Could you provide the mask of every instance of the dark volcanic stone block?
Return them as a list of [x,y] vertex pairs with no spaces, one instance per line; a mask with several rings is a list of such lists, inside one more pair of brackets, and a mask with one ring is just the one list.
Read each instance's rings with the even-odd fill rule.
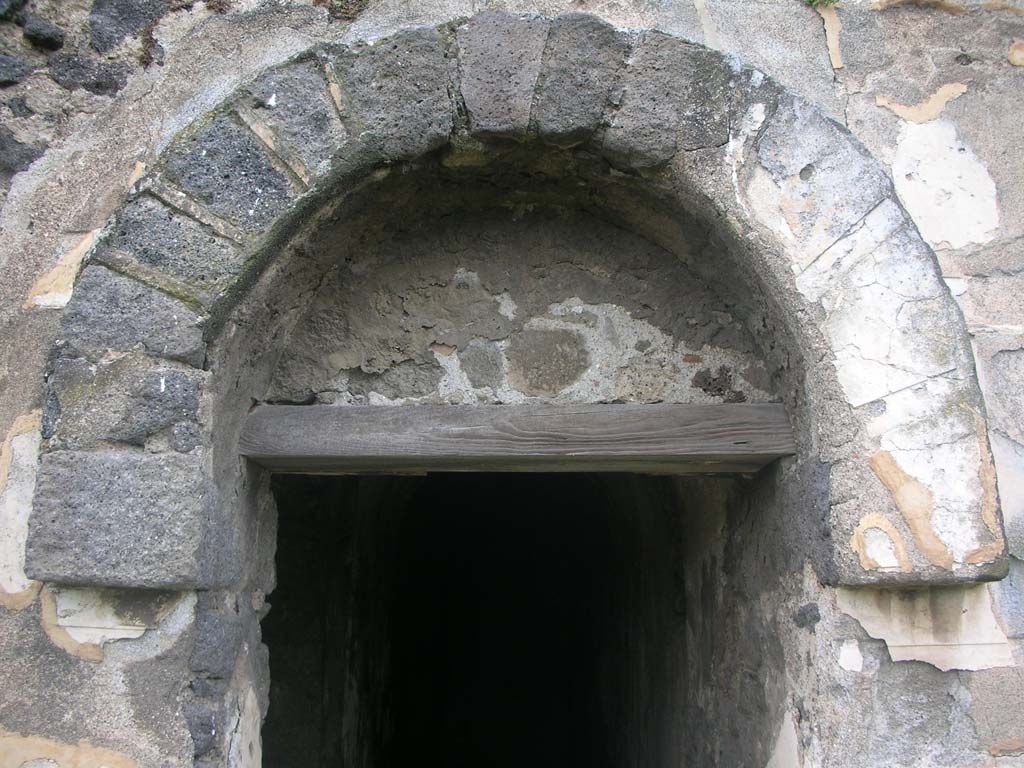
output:
[[665,163],[679,151],[721,146],[727,142],[729,121],[728,100],[732,71],[720,54],[659,32],[648,32],[637,44],[622,77],[622,95],[620,107],[613,115],[605,137],[604,151],[612,160],[627,167],[648,168]]
[[533,118],[538,134],[548,142],[562,146],[571,146],[584,140],[599,127],[630,46],[629,35],[590,15],[573,14],[557,18],[552,22],[533,108]]
[[218,236],[196,221],[173,210],[154,198],[141,196],[128,203],[119,210],[108,235],[96,248],[93,259],[101,263],[128,256],[139,262],[159,269],[172,276],[204,290],[215,291],[224,287],[237,273],[243,262],[243,253],[231,242]]
[[183,361],[199,368],[204,363],[205,351],[199,316],[181,302],[136,281],[98,266],[89,266],[83,272],[62,317],[62,336],[74,353],[91,358],[101,357],[107,350],[129,351],[140,346],[150,355]]
[[198,584],[200,567],[198,555],[206,515],[207,489],[202,457],[175,454],[149,454],[138,452],[59,452],[43,455],[40,466],[26,551],[26,572],[36,579],[67,584],[145,588],[185,588]]
[[502,13],[482,13],[474,17],[458,31],[458,40],[462,94],[470,121],[470,130],[474,135],[513,138],[524,136],[528,130],[534,90],[541,68],[542,58],[550,22],[541,18],[524,18]]
[[65,33],[60,27],[37,15],[30,15],[26,18],[23,30],[24,37],[38,47],[48,50],[58,50],[64,45]]
[[185,425],[198,426],[201,388],[206,374],[199,371],[173,368],[140,354],[94,364],[83,358],[60,358],[55,361],[47,382],[46,415],[50,450],[90,448],[106,441],[142,446],[154,437],[164,433],[168,447],[185,452],[195,447],[195,443],[186,447],[173,431]]
[[329,93],[321,62],[314,58],[268,71],[248,88],[252,106],[260,117],[290,149],[300,157],[308,170],[315,175],[327,171],[327,162],[344,140],[345,132]]
[[228,117],[216,117],[205,129],[178,140],[167,153],[166,177],[217,214],[249,230],[261,230],[284,210],[292,196],[289,181],[273,164],[265,149],[252,133]]
[[444,146],[452,129],[452,108],[447,86],[447,65],[442,41],[437,31],[432,29],[416,29],[403,32],[371,46],[360,46],[339,52],[335,58],[334,70],[340,86],[345,121],[348,129],[381,154],[383,160],[413,157]]
[[90,13],[90,27],[92,48],[103,54],[115,47],[128,36],[133,35],[152,25],[170,10],[170,0],[95,0]]

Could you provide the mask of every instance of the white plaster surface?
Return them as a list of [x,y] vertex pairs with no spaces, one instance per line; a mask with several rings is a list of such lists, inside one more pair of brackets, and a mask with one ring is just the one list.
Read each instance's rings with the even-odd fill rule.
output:
[[14,437],[10,443],[11,459],[6,485],[0,491],[0,590],[12,594],[28,589],[32,582],[24,573],[25,549],[28,531],[28,523],[31,511],[37,465],[37,455],[41,438],[39,431],[34,429]]
[[885,641],[893,661],[923,661],[941,669],[979,670],[1013,665],[1012,647],[995,616],[987,586],[982,583],[963,586],[925,589],[898,592],[870,589],[839,588],[837,592],[839,609],[857,619],[869,636]]
[[892,166],[893,179],[899,197],[917,224],[923,236],[933,248],[959,248],[991,240],[995,230],[999,225],[999,212],[995,184],[987,169],[971,148],[958,138],[956,127],[949,121],[940,119],[921,124],[904,123],[901,128]]
[[766,768],[800,768],[801,764],[797,730],[791,713],[787,711],[784,716],[772,754],[766,764]]
[[148,628],[146,625],[127,622],[115,612],[115,607],[104,598],[104,591],[98,589],[80,588],[63,588],[55,590],[57,610],[57,624],[66,630],[69,636],[78,643],[87,643],[99,645],[112,640],[137,638],[142,636]]
[[858,640],[852,639],[848,639],[843,641],[840,647],[838,655],[838,662],[841,668],[848,671],[857,672],[863,671],[863,657]]

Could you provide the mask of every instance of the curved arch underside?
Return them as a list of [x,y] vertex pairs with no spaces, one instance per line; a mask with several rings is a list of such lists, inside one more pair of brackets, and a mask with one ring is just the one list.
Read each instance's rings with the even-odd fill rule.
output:
[[78,280],[53,357],[44,430],[45,444],[25,569],[34,578],[66,583],[142,587],[183,587],[230,583],[243,571],[252,485],[239,470],[237,435],[248,407],[266,394],[277,356],[330,267],[319,252],[356,249],[397,223],[477,209],[571,209],[612,222],[675,254],[694,272],[736,298],[737,316],[754,339],[795,424],[800,456],[772,476],[783,492],[812,506],[792,536],[808,544],[825,579],[838,583],[895,585],[999,579],[1006,567],[994,475],[966,331],[929,250],[900,206],[883,170],[847,132],[770,80],[708,49],[656,32],[623,32],[585,14],[548,19],[485,13],[462,23],[407,31],[369,45],[317,48],[262,75],[173,139],[157,168],[118,211]]

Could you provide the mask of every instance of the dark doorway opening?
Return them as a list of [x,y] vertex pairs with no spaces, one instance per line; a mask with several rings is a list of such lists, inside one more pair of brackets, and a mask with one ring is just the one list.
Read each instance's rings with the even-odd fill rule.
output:
[[271,706],[262,732],[266,768],[461,768],[666,766],[679,763],[685,594],[681,573],[682,530],[677,483],[671,479],[612,474],[437,474],[420,477],[274,477],[278,509],[277,583],[262,633],[270,650]]

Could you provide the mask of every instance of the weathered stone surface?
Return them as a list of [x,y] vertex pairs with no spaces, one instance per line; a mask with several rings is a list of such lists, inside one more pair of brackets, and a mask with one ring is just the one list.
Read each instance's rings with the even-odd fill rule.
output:
[[25,79],[32,70],[32,66],[22,59],[16,56],[5,54],[0,54],[0,87],[12,85],[20,82]]
[[64,45],[65,33],[61,28],[40,16],[32,14],[26,17],[23,30],[24,37],[38,47],[48,50],[58,50]]
[[49,377],[44,422],[50,450],[69,450],[95,447],[101,442],[114,442],[147,447],[151,451],[161,448],[187,452],[196,446],[197,429],[191,442],[188,434],[176,435],[187,426],[198,426],[201,387],[205,376],[203,372],[166,367],[139,354],[94,364],[82,358],[58,358]]
[[26,553],[26,572],[33,578],[67,584],[147,588],[182,588],[197,584],[200,571],[198,553],[205,517],[208,492],[202,458],[175,454],[148,454],[132,452],[58,452],[44,455],[40,467]]
[[573,14],[556,18],[551,24],[533,106],[533,117],[537,132],[545,141],[561,146],[570,146],[584,140],[599,127],[630,46],[630,37],[591,15]]
[[95,0],[89,16],[92,48],[103,54],[115,47],[128,36],[133,35],[152,25],[171,9],[170,0]]
[[128,65],[120,62],[102,62],[89,58],[72,54],[59,54],[50,59],[49,76],[61,86],[70,90],[81,89],[100,95],[113,95],[125,86],[130,69]]
[[648,168],[664,164],[679,151],[721,146],[728,142],[729,118],[727,105],[732,74],[722,56],[707,49],[658,32],[648,32],[635,45],[628,65],[622,73],[622,94],[619,109],[613,113],[604,139],[604,151],[613,161],[628,167]]
[[8,179],[16,173],[26,170],[31,164],[42,155],[43,150],[18,141],[6,126],[0,126],[0,178]]
[[469,118],[471,132],[477,136],[486,137],[519,138],[525,136],[529,126],[534,90],[541,68],[542,58],[550,24],[547,19],[518,17],[502,13],[483,13],[475,16],[457,32],[462,95]]
[[322,63],[318,59],[312,58],[269,71],[248,88],[252,106],[261,121],[269,125],[279,139],[300,156],[307,169],[314,175],[327,170],[327,162],[344,140],[345,132],[329,94]]
[[218,236],[204,226],[148,196],[140,196],[120,208],[107,235],[97,246],[92,257],[98,263],[114,262],[126,256],[146,265],[152,266],[201,290],[215,292],[225,286],[241,267],[243,254],[233,243]]
[[503,373],[503,357],[500,349],[492,342],[483,342],[475,339],[464,349],[459,351],[458,355],[462,370],[473,387],[489,387],[496,388],[501,384]]
[[507,353],[509,364],[509,380],[513,387],[530,396],[553,396],[575,383],[589,365],[589,355],[582,336],[568,330],[526,330],[511,337]]
[[12,19],[21,8],[26,4],[26,0],[0,0],[0,19],[7,20]]
[[[755,175],[748,189],[754,210],[766,221],[774,221],[773,226],[784,239],[792,243],[798,271],[843,236],[891,193],[891,184],[879,165],[845,129],[826,118],[809,104],[791,98],[785,100],[769,121],[757,143],[756,156],[761,168],[767,171],[769,180]],[[773,208],[772,214],[762,213]]]
[[196,367],[202,367],[205,352],[199,316],[180,302],[147,286],[98,266],[89,266],[83,271],[62,319],[62,336],[73,353],[92,358],[102,357],[108,350],[129,351],[140,346],[150,355],[186,362]]
[[447,88],[447,66],[442,39],[435,29],[416,29],[399,33],[380,44],[359,46],[338,52],[333,63],[335,76],[340,86],[343,119],[348,131],[362,140],[385,159],[413,157],[440,147],[447,141],[452,125],[452,107]]
[[229,117],[219,116],[202,129],[179,138],[166,155],[165,175],[175,184],[219,215],[249,230],[259,230],[270,224],[287,206],[292,196],[291,186],[287,178],[275,167],[265,149],[254,135]]

